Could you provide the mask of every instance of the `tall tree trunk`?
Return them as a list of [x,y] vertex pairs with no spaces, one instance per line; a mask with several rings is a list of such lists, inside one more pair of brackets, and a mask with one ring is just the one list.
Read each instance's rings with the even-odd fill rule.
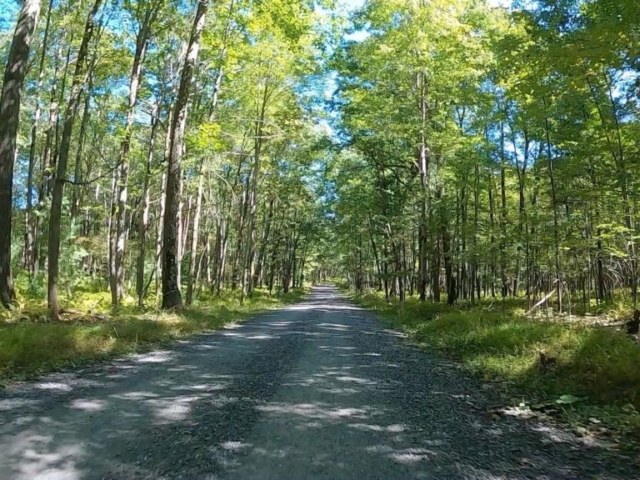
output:
[[554,245],[555,261],[556,279],[555,279],[558,303],[558,312],[562,313],[563,305],[562,290],[563,292],[562,277],[562,268],[560,251],[559,228],[559,217],[557,205],[557,196],[554,172],[554,160],[552,152],[552,147],[550,141],[550,126],[548,116],[546,113],[547,106],[545,101],[545,131],[547,151],[548,168],[548,172],[550,183],[551,199],[554,223]]
[[[474,296],[473,291],[476,290],[478,302],[481,297],[481,291],[480,278],[478,274],[479,270],[479,255],[477,234],[474,234],[472,238],[474,252],[473,257],[472,275],[473,282],[471,294],[471,303],[474,304]],[[479,232],[480,192],[480,170],[478,162],[477,160],[474,165],[474,232]]]
[[419,284],[418,289],[421,302],[426,300],[426,289],[428,282],[428,268],[427,263],[428,243],[427,220],[429,180],[426,138],[427,107],[426,76],[423,71],[418,76],[418,87],[420,91],[420,118],[421,122],[419,156],[419,166],[421,187],[420,200],[419,243]]
[[52,196],[52,202],[49,223],[49,243],[48,286],[48,307],[53,318],[58,318],[59,312],[58,286],[60,241],[61,237],[62,202],[73,128],[77,114],[80,96],[86,80],[84,77],[85,63],[87,57],[89,46],[94,30],[95,17],[101,4],[102,0],[95,1],[87,17],[84,33],[77,58],[70,96],[67,104],[54,185]]
[[88,123],[90,115],[90,106],[92,90],[92,74],[89,78],[87,90],[84,96],[84,104],[80,127],[78,142],[76,153],[74,175],[74,182],[76,183],[73,187],[73,191],[71,205],[71,216],[74,220],[78,213],[81,201],[81,192],[83,188],[81,184],[82,180],[82,162],[85,143]]
[[142,69],[145,59],[150,29],[157,13],[157,8],[149,7],[146,11],[137,34],[135,51],[132,68],[130,75],[128,104],[126,121],[120,156],[120,170],[117,197],[116,227],[114,231],[116,238],[115,246],[114,267],[115,278],[110,278],[112,305],[117,306],[121,301],[124,295],[124,261],[128,231],[126,227],[126,215],[128,196],[128,182],[130,163],[131,138],[139,88],[142,78]]
[[22,90],[27,68],[30,47],[40,10],[40,0],[25,0],[19,15],[12,41],[3,80],[2,92],[0,98],[0,209],[3,213],[0,217],[0,303],[8,308],[16,300],[11,271],[11,245],[13,200],[12,196],[14,163],[17,149],[17,140]]
[[177,283],[180,287],[182,284],[182,264],[184,253],[184,249],[186,242],[186,237],[188,236],[189,214],[191,208],[192,196],[188,197],[187,202],[186,217],[183,197],[185,185],[185,180],[184,175],[181,175],[180,184],[178,191],[179,203],[178,201],[177,222]]
[[507,267],[506,249],[507,239],[507,225],[508,219],[507,215],[506,184],[506,172],[505,165],[506,161],[505,148],[505,132],[504,123],[500,123],[500,170],[501,204],[500,227],[500,267],[501,291],[503,300],[508,294]]
[[269,209],[267,217],[265,224],[265,228],[258,257],[256,262],[256,266],[253,275],[253,286],[257,285],[261,278],[262,274],[263,266],[265,259],[266,251],[269,240],[273,216],[275,199],[271,199],[269,203]]
[[[36,162],[36,153],[38,129],[42,112],[41,98],[40,95],[43,88],[45,72],[44,65],[47,53],[49,35],[53,5],[53,0],[49,0],[49,4],[46,19],[46,23],[40,57],[37,89],[36,94],[36,106],[31,131],[29,158],[27,181],[25,227],[25,267],[30,277],[34,276],[36,269],[36,250],[35,246],[37,230],[37,219],[33,216],[34,201],[33,197],[34,189],[34,177]],[[37,201],[41,201],[40,196]]]
[[189,265],[187,276],[187,282],[186,305],[188,306],[192,304],[193,298],[193,293],[195,281],[195,273],[197,257],[197,252],[199,236],[199,231],[201,216],[202,205],[204,189],[205,165],[205,161],[202,157],[200,161],[199,172],[198,187],[196,201],[196,205],[194,214],[192,236],[191,250],[190,254]]
[[219,295],[223,286],[225,276],[227,260],[229,229],[228,227],[229,223],[228,218],[222,218],[220,225],[220,240],[219,249],[217,253],[216,280],[215,278],[216,288],[216,293]]
[[495,276],[496,272],[495,251],[495,202],[493,185],[494,181],[494,174],[492,170],[489,170],[488,187],[489,207],[490,229],[490,261],[491,283],[490,285],[492,298],[495,298]]
[[372,219],[369,213],[368,220],[368,225],[367,229],[368,231],[373,254],[376,268],[377,276],[377,287],[378,291],[382,291],[382,269],[374,236],[374,229]]
[[108,255],[107,262],[108,274],[107,279],[111,289],[114,286],[109,283],[116,277],[115,266],[116,238],[115,232],[116,228],[116,222],[117,200],[116,195],[117,193],[119,170],[114,168],[112,174],[110,194],[107,199],[108,203],[108,209],[109,215],[107,221],[107,241]]
[[255,123],[254,160],[252,179],[249,195],[248,220],[248,224],[246,241],[243,276],[243,285],[241,297],[241,302],[247,296],[251,296],[253,287],[252,280],[252,268],[255,255],[255,228],[258,199],[258,182],[260,177],[261,165],[261,154],[263,143],[262,137],[267,105],[270,95],[269,82],[267,78],[264,81],[261,104],[257,105],[257,117]]
[[181,164],[186,123],[189,94],[193,73],[198,55],[200,37],[204,28],[207,5],[207,0],[199,0],[197,7],[184,65],[181,74],[180,84],[175,106],[174,117],[170,128],[170,153],[168,161],[166,195],[166,209],[163,228],[162,309],[182,308],[182,298],[178,281],[177,250],[177,225],[179,200],[178,195],[181,178]]
[[40,199],[50,195],[52,187],[53,172],[55,168],[54,144],[56,140],[56,130],[58,123],[59,112],[58,95],[58,63],[62,60],[63,50],[60,44],[56,52],[54,64],[54,75],[51,88],[50,97],[48,120],[45,137],[45,143],[41,162],[42,176],[42,180],[38,195]]
[[159,297],[161,293],[162,267],[163,259],[162,253],[163,243],[164,219],[166,212],[166,181],[167,175],[165,170],[162,176],[160,184],[160,192],[159,206],[157,216],[158,220],[157,224],[156,241],[156,297]]
[[146,246],[149,227],[150,209],[151,200],[150,195],[150,189],[151,171],[153,164],[154,156],[155,138],[159,122],[158,121],[159,101],[154,106],[151,118],[151,130],[150,134],[147,161],[144,178],[143,191],[143,200],[142,217],[140,223],[138,235],[140,241],[136,270],[136,290],[138,298],[138,306],[142,307],[144,303],[145,289],[144,282],[146,255]]
[[629,191],[629,179],[631,175],[627,170],[624,144],[622,139],[620,115],[615,98],[614,87],[607,71],[603,69],[603,77],[606,88],[606,94],[610,109],[611,118],[615,135],[615,140],[607,130],[607,116],[598,99],[597,89],[587,74],[586,79],[602,125],[609,150],[616,166],[617,174],[622,196],[625,225],[628,231],[628,240],[626,246],[631,262],[630,274],[631,278],[631,291],[634,308],[637,308],[638,296],[637,261],[635,247],[635,221]]

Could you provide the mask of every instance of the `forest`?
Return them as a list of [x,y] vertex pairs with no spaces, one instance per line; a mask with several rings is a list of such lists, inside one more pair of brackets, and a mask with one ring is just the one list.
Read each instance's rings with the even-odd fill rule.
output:
[[[172,328],[149,337],[153,341],[212,327],[207,315],[233,315],[298,299],[310,283],[337,282],[358,300],[416,331],[426,343],[436,338],[440,348],[481,355],[488,346],[472,337],[512,325],[520,339],[498,337],[505,366],[473,363],[475,369],[499,376],[543,374],[549,365],[567,370],[555,386],[571,376],[604,402],[624,394],[624,403],[640,409],[639,347],[618,328],[592,329],[591,324],[624,323],[631,334],[638,332],[638,215],[640,188],[640,4],[634,0],[192,0],[0,0],[0,64],[5,66],[0,104],[0,301],[4,307],[0,335],[0,374],[31,370],[35,349],[49,349],[36,368],[94,353],[117,353],[139,348],[110,333],[118,321],[129,322],[137,344],[149,328],[148,316],[168,315]],[[67,328],[83,328],[102,338],[97,348],[67,339]],[[577,351],[593,360],[589,369],[572,355]],[[464,339],[456,337],[463,325],[470,330]],[[568,328],[576,335],[558,344]],[[35,323],[51,329],[34,333]],[[198,327],[175,327],[188,320]]]
[[[81,282],[95,282],[110,291],[112,306],[119,306],[126,296],[136,296],[140,306],[148,295],[158,296],[163,309],[189,304],[202,288],[217,292],[227,286],[249,296],[257,281],[286,290],[301,283],[313,227],[313,182],[304,180],[316,156],[317,138],[298,90],[317,67],[317,46],[321,36],[311,4],[282,2],[250,8],[240,2],[199,2],[194,13],[190,7],[163,1],[108,3],[99,0],[90,5],[80,2],[50,2],[36,31],[40,2],[24,2],[8,55],[3,94],[3,129],[2,173],[4,210],[13,214],[2,218],[2,302],[8,307],[15,298],[11,270],[26,278],[28,288],[46,296],[51,317],[57,317],[65,295],[70,297]],[[11,196],[11,182],[22,195]],[[15,109],[22,96],[25,108]]]

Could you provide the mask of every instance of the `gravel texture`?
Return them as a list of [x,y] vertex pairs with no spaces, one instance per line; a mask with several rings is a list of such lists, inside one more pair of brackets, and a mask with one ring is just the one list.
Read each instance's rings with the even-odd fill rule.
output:
[[602,444],[588,444],[573,435],[544,424],[487,414],[496,399],[475,380],[466,376],[456,364],[418,351],[393,332],[384,329],[372,315],[345,301],[330,287],[319,287],[301,304],[260,316],[249,322],[176,344],[173,349],[125,358],[89,369],[46,377],[37,382],[11,387],[0,394],[0,479],[5,480],[254,479],[479,479],[640,479],[635,467],[612,456]]

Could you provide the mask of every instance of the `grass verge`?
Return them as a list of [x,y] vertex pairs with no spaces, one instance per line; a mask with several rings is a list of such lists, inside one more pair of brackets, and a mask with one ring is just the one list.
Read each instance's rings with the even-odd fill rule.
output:
[[494,312],[487,308],[466,306],[456,309],[446,305],[410,300],[403,304],[386,301],[377,294],[353,298],[364,307],[378,311],[391,326],[405,330],[412,339],[424,347],[444,353],[461,361],[470,371],[481,376],[487,382],[500,382],[513,397],[532,405],[547,402],[557,407],[564,418],[576,423],[606,425],[617,432],[640,439],[640,343],[614,329],[536,320]]
[[124,308],[116,314],[106,316],[100,315],[72,316],[57,322],[48,321],[44,315],[38,314],[40,307],[24,308],[0,320],[0,384],[12,381],[33,378],[44,373],[125,354],[147,351],[152,347],[178,339],[216,329],[230,323],[236,322],[261,312],[299,301],[304,295],[304,290],[296,290],[282,296],[269,296],[267,292],[257,291],[241,305],[237,295],[225,294],[221,298],[204,299],[195,306],[179,312],[164,312],[156,310],[142,311],[132,308]]

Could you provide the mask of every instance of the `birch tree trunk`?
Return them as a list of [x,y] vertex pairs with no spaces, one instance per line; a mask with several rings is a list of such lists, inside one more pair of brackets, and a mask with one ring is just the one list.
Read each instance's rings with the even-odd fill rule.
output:
[[194,275],[196,266],[197,256],[197,252],[202,205],[204,189],[205,165],[204,157],[200,160],[198,187],[193,223],[191,250],[190,254],[189,265],[187,276],[187,282],[186,305],[188,306],[192,304],[195,279]]
[[115,276],[110,279],[112,303],[116,307],[121,301],[124,295],[124,259],[128,229],[126,227],[126,215],[128,196],[128,182],[130,163],[129,159],[130,155],[131,139],[139,86],[142,79],[142,67],[145,60],[150,29],[151,25],[155,19],[157,12],[157,8],[149,7],[146,11],[136,38],[136,48],[130,77],[127,115],[120,159],[120,170],[117,197],[116,227],[114,231],[116,236],[114,260],[115,264],[113,269]]

